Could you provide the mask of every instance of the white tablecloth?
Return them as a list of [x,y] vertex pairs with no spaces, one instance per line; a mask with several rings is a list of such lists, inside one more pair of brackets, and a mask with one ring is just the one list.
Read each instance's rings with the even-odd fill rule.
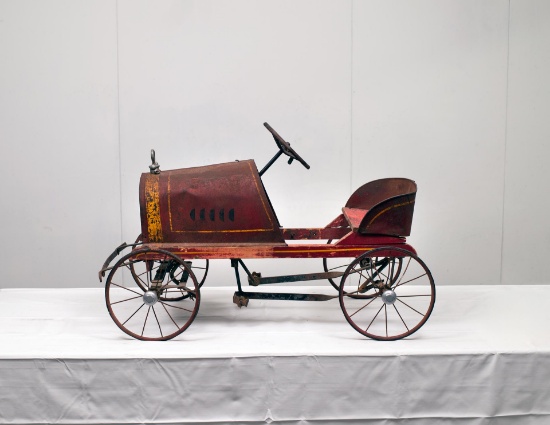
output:
[[[204,288],[198,317],[186,332],[168,342],[144,342],[131,339],[113,324],[104,306],[103,289],[0,289],[0,423],[220,423],[419,424],[550,424],[550,286],[438,286],[436,308],[425,326],[408,339],[392,342],[370,341],[348,326],[336,300],[324,302],[267,301],[251,300],[248,308],[238,309],[232,302],[233,288]],[[328,285],[321,288],[292,288],[296,291],[330,293],[334,290]]]

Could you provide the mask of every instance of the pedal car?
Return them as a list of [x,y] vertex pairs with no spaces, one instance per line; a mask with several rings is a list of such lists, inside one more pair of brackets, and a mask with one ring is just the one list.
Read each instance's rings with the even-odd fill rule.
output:
[[[201,288],[206,279],[210,260],[229,259],[235,273],[237,288],[232,301],[239,307],[247,306],[250,299],[272,300],[325,301],[338,298],[345,318],[354,329],[365,336],[379,340],[396,340],[413,334],[427,321],[434,307],[435,287],[432,274],[405,238],[410,235],[417,187],[414,181],[404,178],[388,178],[372,181],[360,187],[352,194],[340,213],[326,227],[304,228],[281,228],[261,178],[282,154],[289,157],[289,164],[296,160],[306,168],[311,168],[275,130],[265,122],[265,126],[271,133],[279,150],[259,172],[253,159],[161,172],[152,150],[150,171],[141,175],[139,187],[141,234],[135,243],[121,245],[108,257],[99,273],[100,282],[108,271],[105,287],[106,306],[111,317],[122,331],[140,340],[168,340],[185,331],[197,316],[201,299]],[[243,260],[255,258],[319,258],[323,268],[317,273],[267,277],[248,269]],[[244,290],[239,269],[244,271],[249,286],[317,280],[327,280],[336,291],[329,294],[274,293]],[[112,261],[127,249],[131,250],[111,266]],[[288,244],[291,240],[304,242]],[[326,245],[317,241],[326,240]]]

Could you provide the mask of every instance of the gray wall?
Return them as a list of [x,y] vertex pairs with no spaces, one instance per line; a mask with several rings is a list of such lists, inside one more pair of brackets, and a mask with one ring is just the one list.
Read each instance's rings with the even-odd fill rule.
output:
[[[155,147],[162,170],[252,158],[261,166],[275,153],[275,144],[261,123],[269,121],[313,167],[309,170],[280,161],[264,176],[264,183],[283,226],[323,226],[336,216],[353,190],[366,181],[389,176],[412,177],[419,185],[411,242],[431,269],[438,284],[528,284],[549,283],[550,228],[547,220],[550,140],[550,2],[544,0],[350,1],[333,0],[135,1],[0,0],[0,138],[3,157],[0,223],[1,287],[98,287],[97,272],[106,256],[122,241],[132,241],[140,231],[137,189],[139,174],[147,170],[150,149]],[[264,274],[318,270],[319,260],[264,260],[251,266]],[[228,261],[217,261],[208,280],[209,285],[234,284]]]

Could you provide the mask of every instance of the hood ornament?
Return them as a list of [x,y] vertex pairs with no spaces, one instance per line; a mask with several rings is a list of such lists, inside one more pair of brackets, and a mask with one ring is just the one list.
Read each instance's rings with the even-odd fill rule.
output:
[[154,149],[151,149],[151,159],[152,163],[153,164],[149,165],[151,175],[152,174],[160,174],[160,167],[158,163],[156,162],[155,157],[155,153]]

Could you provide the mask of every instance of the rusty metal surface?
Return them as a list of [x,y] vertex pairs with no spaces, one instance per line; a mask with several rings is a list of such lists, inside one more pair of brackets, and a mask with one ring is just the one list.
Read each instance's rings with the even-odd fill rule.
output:
[[245,245],[228,245],[224,246],[216,245],[193,245],[193,246],[169,243],[157,244],[144,244],[143,247],[153,249],[162,249],[186,259],[229,259],[240,258],[244,259],[263,258],[317,258],[356,257],[367,251],[383,246],[387,246],[387,255],[391,255],[392,247],[398,247],[413,253],[416,251],[409,244],[401,242],[389,245],[385,244],[344,245],[330,244],[302,244],[278,246],[268,245],[249,244]]
[[357,189],[351,196],[343,209],[344,214],[353,230],[363,234],[375,234],[401,236],[410,236],[417,187],[415,182],[409,179],[401,178],[387,178],[369,182]]
[[211,244],[236,243],[268,243],[274,245],[285,244],[277,218],[270,204],[253,160],[244,161],[167,171],[163,171],[159,174],[143,173],[140,183],[140,199],[142,230],[144,242],[166,243],[207,243]]
[[367,235],[361,234],[354,232],[349,232],[348,234],[339,240],[335,241],[334,244],[338,246],[350,245],[354,245],[379,246],[386,245],[393,246],[403,244],[406,242],[406,238],[397,236],[375,235]]
[[[314,294],[288,293],[281,293],[247,292],[240,292],[236,291],[234,295],[234,303],[236,297],[241,297],[246,300],[246,306],[248,303],[248,299],[278,300],[297,301],[328,301],[339,297],[336,295]],[[243,299],[238,301],[244,301]]]
[[317,273],[299,274],[280,276],[266,277],[262,277],[261,274],[253,272],[248,279],[250,285],[256,286],[266,284],[286,283],[295,282],[309,281],[329,279],[329,278],[334,279],[343,276],[344,272],[331,272]]

